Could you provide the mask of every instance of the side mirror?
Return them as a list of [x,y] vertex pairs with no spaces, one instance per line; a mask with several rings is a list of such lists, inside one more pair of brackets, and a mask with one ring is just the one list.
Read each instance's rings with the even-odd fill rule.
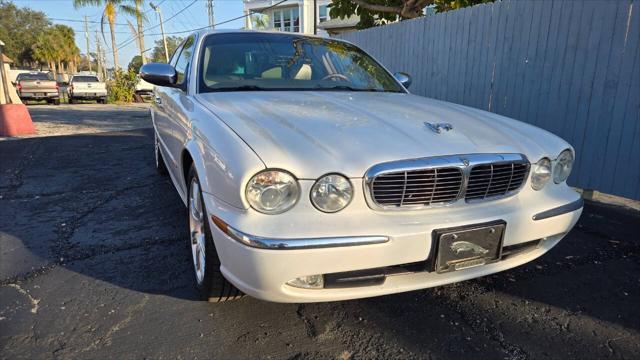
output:
[[394,75],[395,79],[401,83],[405,88],[409,88],[412,82],[411,76],[408,74],[401,72],[396,72]]
[[150,83],[158,86],[169,87],[175,87],[177,79],[177,74],[173,66],[163,63],[149,63],[142,66],[139,73],[140,77],[144,80]]

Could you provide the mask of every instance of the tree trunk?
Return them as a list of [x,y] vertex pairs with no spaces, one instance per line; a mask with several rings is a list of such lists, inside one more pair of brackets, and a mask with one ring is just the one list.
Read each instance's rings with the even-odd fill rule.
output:
[[137,30],[139,39],[139,43],[141,59],[143,65],[146,64],[146,60],[144,51],[146,50],[145,47],[144,42],[143,25],[142,10],[140,7],[141,2],[136,2],[136,8],[138,13],[137,20]]
[[110,28],[112,48],[113,54],[114,67],[114,71],[116,71],[119,69],[118,62],[118,51],[116,42],[115,38],[114,27],[115,25],[113,21],[110,21],[109,24]]
[[136,30],[138,31],[139,43],[141,59],[143,66],[147,62],[146,60],[144,51],[145,51],[144,39],[142,23],[142,18],[139,17],[137,20],[138,29]]
[[58,77],[61,77],[64,71],[61,60],[57,60],[57,68],[56,77],[56,81],[58,81]]

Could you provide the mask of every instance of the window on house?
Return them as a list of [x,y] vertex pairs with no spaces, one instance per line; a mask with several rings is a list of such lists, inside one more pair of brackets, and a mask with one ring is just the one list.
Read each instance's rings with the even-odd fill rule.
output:
[[299,28],[300,23],[299,16],[299,10],[298,8],[294,8],[293,10],[292,8],[292,16],[293,28],[293,32],[299,32],[300,30],[300,26]]
[[318,20],[320,23],[328,20],[329,19],[328,14],[328,6],[326,5],[322,5],[318,7]]
[[276,30],[288,32],[300,32],[300,27],[299,10],[296,6],[296,8],[282,9],[284,10],[277,10],[273,12],[273,28]]
[[281,22],[282,15],[282,11],[274,11],[273,14],[273,25],[274,29],[280,30],[282,26],[282,20]]

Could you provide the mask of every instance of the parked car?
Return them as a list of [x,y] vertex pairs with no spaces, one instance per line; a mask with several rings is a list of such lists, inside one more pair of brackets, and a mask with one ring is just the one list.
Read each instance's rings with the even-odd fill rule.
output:
[[154,89],[153,84],[150,83],[142,79],[143,78],[138,78],[138,81],[135,88],[135,92],[141,96],[150,95],[152,94]]
[[107,93],[106,84],[100,81],[98,77],[93,75],[75,75],[70,78],[68,90],[69,98],[69,103],[74,103],[80,100],[95,100],[99,103],[106,103]]
[[573,228],[582,212],[582,198],[566,184],[576,154],[567,142],[546,131],[493,113],[409,94],[410,76],[398,72],[395,77],[358,47],[343,41],[294,34],[230,31],[193,33],[178,47],[169,64],[148,63],[141,68],[141,78],[156,85],[153,113],[156,165],[160,174],[168,173],[188,211],[189,234],[196,284],[203,297],[217,302],[235,298],[242,293],[274,302],[317,302],[369,297],[437,286],[487,275],[527,263],[551,249]]
[[24,102],[31,100],[45,100],[50,104],[60,105],[59,94],[59,88],[51,73],[39,72],[30,72],[28,73],[21,73],[17,75],[15,85],[19,97]]

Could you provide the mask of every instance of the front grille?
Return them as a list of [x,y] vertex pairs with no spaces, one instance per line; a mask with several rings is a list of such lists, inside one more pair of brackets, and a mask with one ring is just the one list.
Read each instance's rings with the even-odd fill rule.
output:
[[519,188],[525,180],[528,173],[529,167],[529,163],[514,163],[509,163],[477,165],[471,169],[465,196],[465,200],[476,200],[500,196],[504,195]]
[[479,201],[499,198],[515,194],[525,182],[529,172],[530,165],[526,157],[520,154],[469,154],[404,160],[378,164],[369,169],[365,176],[365,183],[368,190],[366,194],[367,200],[372,208],[381,209],[420,208],[438,204],[448,204],[463,199],[467,201]]
[[462,171],[458,168],[435,168],[387,173],[376,177],[373,181],[372,188],[373,199],[379,204],[383,206],[406,206],[419,205],[426,206],[437,203],[448,203],[456,200],[460,192],[462,185]]

